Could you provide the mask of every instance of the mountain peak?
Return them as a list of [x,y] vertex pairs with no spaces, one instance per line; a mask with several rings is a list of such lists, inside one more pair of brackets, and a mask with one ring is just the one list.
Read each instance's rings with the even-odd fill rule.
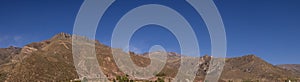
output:
[[251,54],[247,55],[243,56],[243,57],[247,57],[256,58],[257,56],[253,54]]
[[8,49],[21,49],[19,47],[11,46],[9,46]]
[[56,34],[53,38],[52,36],[51,40],[58,40],[71,39],[72,38],[71,34],[66,33],[62,32],[58,34]]
[[242,58],[251,59],[260,59],[260,58],[253,54],[249,54],[249,55],[242,56]]

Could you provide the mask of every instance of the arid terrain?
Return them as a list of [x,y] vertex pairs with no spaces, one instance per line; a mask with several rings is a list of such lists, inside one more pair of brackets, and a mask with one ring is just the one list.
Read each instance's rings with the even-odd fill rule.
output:
[[[71,80],[77,79],[79,78],[75,69],[72,52],[72,35],[64,33],[59,33],[51,38],[40,42],[34,42],[27,45],[21,48],[14,47],[4,48],[0,49],[0,82],[51,82],[53,81],[58,82],[68,82]],[[299,65],[280,65],[276,66],[271,64],[267,62],[255,55],[247,55],[240,57],[226,58],[226,63],[220,78],[219,82],[242,82],[244,81],[249,82],[253,81],[266,82],[283,82],[287,80],[299,80],[300,74]],[[119,76],[127,76],[123,72],[119,70],[115,62],[111,52],[111,51],[115,49],[103,44],[96,40],[96,52],[99,65],[101,66],[104,73],[111,81],[115,80]],[[161,72],[154,78],[147,80],[154,81],[158,79],[158,78],[162,79],[166,82],[177,74],[178,69],[180,65],[180,59],[181,55],[176,53],[171,52],[167,52],[168,56],[167,63]],[[195,78],[195,82],[199,82],[203,81],[209,66],[209,62],[213,57],[206,55],[200,58],[199,69]],[[146,66],[150,64],[150,60],[147,53],[143,54],[135,54],[134,52],[130,52],[131,59],[139,66]],[[134,80],[140,80],[131,76],[128,76],[129,79]],[[119,54],[126,54],[125,52]]]

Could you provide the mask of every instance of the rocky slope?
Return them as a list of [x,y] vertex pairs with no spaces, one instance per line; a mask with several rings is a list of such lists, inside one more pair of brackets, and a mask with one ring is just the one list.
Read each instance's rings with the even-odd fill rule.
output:
[[10,61],[13,57],[21,52],[21,48],[11,46],[8,48],[0,48],[0,65],[6,63]]
[[257,80],[265,82],[270,82],[279,81],[281,82],[289,78],[299,78],[299,75],[295,74],[292,72],[275,66],[269,63],[254,55],[248,55],[241,57],[231,58],[227,59],[226,62],[223,72],[222,77],[222,79],[226,79],[228,80],[233,79],[238,81],[247,80],[251,80],[255,81]]
[[[11,52],[6,50],[2,51],[0,48],[0,53],[1,57],[3,52],[5,61],[0,68],[0,81],[17,82],[24,81],[28,82],[45,81],[57,81],[61,82],[68,81],[78,78],[77,73],[75,69],[72,52],[72,42],[71,35],[64,33],[60,33],[48,40],[37,42],[32,43],[25,46],[21,49],[16,47],[16,52],[13,52],[14,55],[13,57],[7,57]],[[299,74],[292,73],[293,71],[286,70],[273,65],[266,62],[258,57],[254,55],[249,55],[241,57],[231,58],[226,59],[226,63],[220,81],[225,81],[232,80],[236,82],[250,79],[253,80],[259,80],[265,82],[282,81],[288,78],[299,78],[300,76]],[[98,62],[105,75],[112,79],[118,76],[126,75],[119,70],[112,55],[111,51],[116,49],[106,46],[95,40],[95,48]],[[167,54],[167,61],[166,65],[163,69],[159,74],[159,76],[170,78],[174,77],[177,73],[180,64],[181,58],[180,60],[181,55],[171,52]],[[197,73],[196,82],[203,80],[209,67],[209,63],[212,57],[207,55],[199,58],[199,69]],[[148,66],[151,62],[148,56],[149,53],[147,53],[140,55],[130,52],[131,59],[133,60],[136,65],[143,67]],[[118,53],[126,55],[128,53],[122,52]],[[133,80],[135,78],[129,77]]]
[[276,65],[276,66],[284,69],[289,70],[300,75],[300,64],[282,64],[280,65]]

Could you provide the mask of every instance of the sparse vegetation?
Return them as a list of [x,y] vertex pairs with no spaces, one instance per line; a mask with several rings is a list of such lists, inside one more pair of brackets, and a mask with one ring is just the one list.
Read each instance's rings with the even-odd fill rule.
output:
[[157,77],[161,77],[166,76],[166,74],[161,72],[161,73],[156,74],[155,76]]
[[158,79],[154,82],[163,82],[165,81],[161,78],[156,78]]
[[134,80],[129,80],[128,75],[124,75],[126,76],[117,76],[116,81],[114,78],[115,81],[120,82],[127,82],[132,81]]
[[[48,40],[40,42],[33,43],[27,45],[29,50],[21,51],[16,57],[13,63],[3,65],[0,69],[0,80],[6,80],[9,82],[28,81],[32,82],[41,81],[54,81],[65,82],[78,77],[76,70],[74,66],[74,62],[71,48],[72,44],[72,40],[64,34],[60,34],[55,38]],[[247,55],[247,56],[231,58],[226,59],[226,64],[222,74],[221,79],[232,79],[226,82],[233,82],[237,79],[244,79],[240,77],[249,78],[241,82],[259,82],[258,80],[254,80],[253,76],[262,77],[270,82],[275,82],[271,79],[281,78],[279,82],[286,82],[290,81],[295,82],[299,79],[300,73],[298,75],[286,70],[282,69],[271,64],[265,61],[254,55]],[[109,69],[107,70],[102,70],[106,75],[110,75],[110,80],[114,82],[135,82],[135,80],[130,78],[130,77],[119,70],[116,64],[112,55],[111,50],[118,50],[97,42],[95,47],[97,58],[99,61],[99,65],[104,69]],[[175,55],[171,53],[168,53],[168,59],[164,68],[161,72],[158,72],[158,74],[154,73],[157,79],[153,78],[151,82],[164,82],[164,80],[169,81],[173,79],[168,77],[173,77],[177,74],[178,68],[180,65],[180,55]],[[210,64],[209,64],[211,57],[209,56],[200,58],[203,64],[199,65],[199,69],[197,75],[197,81],[203,80],[201,76],[205,76]],[[134,53],[130,53],[130,56],[135,64],[142,67],[150,64],[151,60],[143,55],[138,55]],[[129,55],[121,50],[119,50],[120,54]],[[287,78],[285,77],[295,77],[293,78]],[[141,81],[148,82],[143,80],[138,80]],[[3,54],[11,55],[7,53]],[[23,79],[26,78],[26,80]]]
[[241,82],[252,82],[252,81],[248,79],[249,80],[244,80]]

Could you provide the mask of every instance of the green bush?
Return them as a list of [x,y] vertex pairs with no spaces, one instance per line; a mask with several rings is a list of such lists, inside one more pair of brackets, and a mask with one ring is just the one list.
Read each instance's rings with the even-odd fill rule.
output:
[[157,78],[156,82],[163,82],[165,81],[161,78]]
[[161,77],[166,76],[166,74],[164,73],[159,73],[154,76]]

